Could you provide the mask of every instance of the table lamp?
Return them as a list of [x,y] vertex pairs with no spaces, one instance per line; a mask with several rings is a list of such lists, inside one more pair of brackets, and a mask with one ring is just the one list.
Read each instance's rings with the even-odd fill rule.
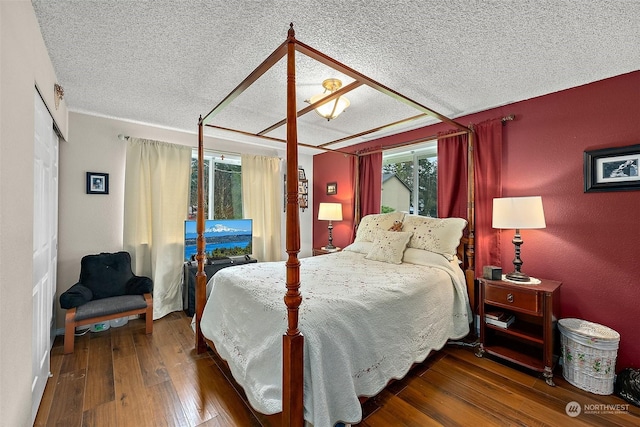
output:
[[329,236],[328,241],[329,241],[328,245],[324,247],[324,249],[331,250],[336,249],[332,242],[332,221],[338,221],[343,219],[342,212],[342,207],[341,203],[320,203],[319,206],[318,216],[318,220],[329,220],[328,228]]
[[515,247],[514,271],[506,275],[506,278],[518,282],[530,282],[529,276],[521,272],[521,267],[523,263],[520,257],[520,247],[523,242],[520,235],[520,229],[537,229],[546,227],[541,196],[533,196],[530,197],[493,198],[493,209],[492,224],[493,228],[502,229],[515,229],[515,234],[512,241]]

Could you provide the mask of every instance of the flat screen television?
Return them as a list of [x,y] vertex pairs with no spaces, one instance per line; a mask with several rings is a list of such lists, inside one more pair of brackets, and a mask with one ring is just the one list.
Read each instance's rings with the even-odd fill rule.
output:
[[[223,220],[205,220],[205,232],[204,230],[206,256],[213,259],[249,255],[252,253],[252,219],[225,219]],[[184,255],[186,261],[190,261],[197,253],[197,232],[195,220],[185,220],[184,232],[185,251]]]

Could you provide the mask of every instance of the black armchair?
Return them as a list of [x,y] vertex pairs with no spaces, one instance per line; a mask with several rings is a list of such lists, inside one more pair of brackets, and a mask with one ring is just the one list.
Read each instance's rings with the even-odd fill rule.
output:
[[153,302],[152,297],[153,283],[151,279],[147,277],[134,275],[131,269],[131,258],[129,253],[123,251],[115,253],[102,253],[83,257],[81,261],[81,269],[79,281],[60,296],[60,303],[62,308],[67,310],[65,320],[64,354],[73,353],[74,347],[75,327],[137,314],[142,314],[146,321],[146,333],[151,335],[153,327]]

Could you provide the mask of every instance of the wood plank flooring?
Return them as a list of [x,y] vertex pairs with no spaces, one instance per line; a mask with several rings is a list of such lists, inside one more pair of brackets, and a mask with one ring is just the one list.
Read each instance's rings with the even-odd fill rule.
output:
[[[35,425],[75,427],[132,426],[273,427],[281,425],[279,415],[265,416],[252,410],[239,387],[227,379],[228,369],[212,352],[197,355],[193,349],[193,333],[190,328],[190,318],[180,311],[155,321],[153,335],[145,335],[143,320],[131,320],[125,326],[76,338],[75,353],[63,356],[62,337],[57,338],[52,351],[51,362],[52,377],[47,384]],[[426,362],[415,367],[405,379],[392,383],[381,393],[363,404],[364,420],[353,427],[429,426],[640,426],[640,409],[615,396],[600,396],[583,391],[567,383],[558,372],[555,378],[556,387],[550,387],[534,373],[504,364],[488,357],[478,359],[469,347],[450,345],[430,356]],[[569,417],[564,409],[571,402],[577,402],[583,412],[576,417]]]

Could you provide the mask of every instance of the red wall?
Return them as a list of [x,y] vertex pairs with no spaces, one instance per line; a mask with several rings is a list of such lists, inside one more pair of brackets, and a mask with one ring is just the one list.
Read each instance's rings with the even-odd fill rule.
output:
[[[354,191],[352,181],[352,161],[349,156],[337,153],[328,152],[320,156],[314,156],[313,172],[313,247],[317,248],[328,245],[328,221],[317,220],[319,202],[342,202],[343,214],[343,221],[333,221],[333,245],[340,247],[344,247],[351,243],[354,210],[353,197]],[[337,195],[326,195],[326,185],[330,182],[338,182]]]
[[[637,248],[640,232],[640,191],[583,193],[583,154],[585,150],[640,144],[640,71],[639,71],[456,119],[465,125],[515,113],[516,119],[506,124],[504,131],[503,196],[541,195],[543,199],[547,228],[542,230],[523,230],[522,260],[524,272],[532,276],[562,281],[561,304],[561,317],[576,317],[605,325],[618,331],[621,336],[617,368],[640,367],[640,265]],[[323,195],[326,181],[338,181],[338,197],[350,201],[352,188],[347,161],[334,153],[314,155],[314,212],[317,216],[317,204],[330,196]],[[513,257],[512,232],[504,230],[501,240],[503,270],[511,270]],[[367,145],[385,145],[420,134],[431,135],[443,127],[439,125],[369,143]],[[348,244],[350,225],[345,221],[334,229],[334,241],[341,246]],[[314,246],[326,245],[326,225],[314,222]]]

